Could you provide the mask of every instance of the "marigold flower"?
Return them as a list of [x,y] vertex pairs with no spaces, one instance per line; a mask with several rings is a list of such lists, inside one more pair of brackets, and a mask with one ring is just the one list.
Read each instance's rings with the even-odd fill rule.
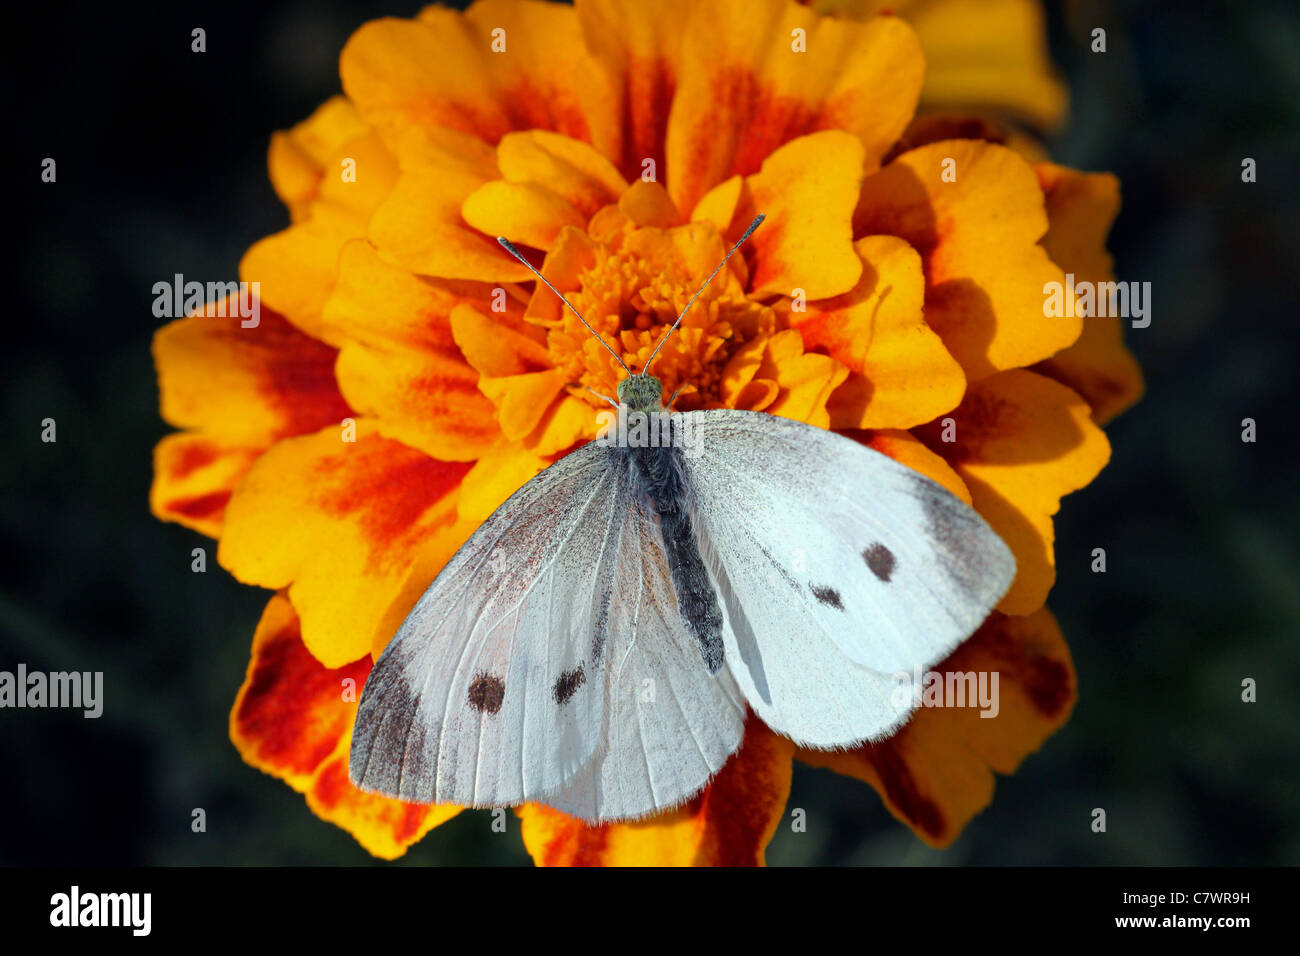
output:
[[[153,513],[219,539],[218,561],[241,581],[276,590],[256,630],[248,674],[231,714],[230,735],[246,760],[303,792],[315,813],[349,830],[369,852],[390,859],[457,812],[360,793],[348,781],[346,759],[357,698],[373,661],[437,571],[484,518],[543,466],[595,435],[596,392],[615,391],[611,358],[491,237],[510,237],[636,368],[756,211],[769,219],[701,297],[656,361],[655,371],[681,407],[755,409],[842,431],[939,481],[981,512],[1016,554],[1019,575],[997,612],[938,669],[1000,672],[1000,715],[924,707],[891,739],[844,753],[803,752],[751,717],[742,749],[696,799],[648,821],[592,827],[541,806],[520,807],[525,846],[539,863],[758,863],[784,812],[794,758],[865,780],[922,840],[943,847],[991,800],[994,772],[1009,773],[1066,720],[1076,695],[1069,651],[1045,602],[1055,577],[1052,518],[1063,496],[1090,483],[1110,455],[1102,424],[1137,399],[1142,382],[1114,319],[1044,318],[1045,282],[1110,275],[1104,240],[1119,201],[1115,179],[1025,160],[982,123],[913,122],[925,72],[917,33],[899,16],[827,17],[787,0],[578,1],[576,8],[524,0],[482,0],[463,14],[432,6],[413,20],[380,19],[359,29],[341,54],[342,95],[270,143],[269,172],[292,225],[252,246],[240,265],[242,279],[261,282],[262,322],[251,330],[211,308],[163,327],[154,341],[164,419],[181,429],[156,448]],[[807,53],[791,49],[794,30],[804,30]],[[949,158],[959,171],[955,183],[939,177]],[[338,175],[343,160],[354,160],[355,182]]]

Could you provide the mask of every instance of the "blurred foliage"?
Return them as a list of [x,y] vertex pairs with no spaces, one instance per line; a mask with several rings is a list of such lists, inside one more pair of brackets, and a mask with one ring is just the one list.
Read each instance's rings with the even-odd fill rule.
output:
[[[1153,282],[1154,322],[1128,336],[1149,380],[1147,398],[1110,428],[1114,459],[1094,484],[1066,500],[1056,525],[1059,578],[1052,600],[1079,669],[1080,700],[1072,720],[1012,777],[1000,779],[993,803],[948,851],[931,851],[891,818],[865,784],[798,765],[790,806],[808,809],[808,833],[779,832],[768,854],[772,864],[1218,864],[1299,863],[1300,511],[1297,498],[1295,281],[1300,145],[1300,23],[1289,1],[1244,4],[1049,4],[1052,51],[1071,88],[1071,116],[1049,148],[1059,163],[1119,174],[1125,203],[1111,241],[1119,278]],[[336,55],[355,26],[379,14],[411,15],[420,4],[331,3],[78,6],[73,13],[35,15],[14,53],[25,94],[10,100],[18,124],[19,237],[1,397],[8,440],[0,467],[0,668],[104,670],[105,716],[93,722],[72,711],[0,712],[0,744],[8,774],[1,792],[0,864],[350,864],[372,862],[343,831],[317,820],[289,787],[244,765],[227,739],[227,717],[266,593],[239,585],[217,567],[191,574],[190,550],[209,542],[148,515],[151,446],[163,434],[150,355],[152,283],[175,274],[232,278],[243,249],[287,220],[265,177],[266,140],[337,91]],[[526,862],[516,822],[506,836],[491,834],[487,815],[467,812],[414,847],[403,864]],[[42,157],[58,158],[58,186],[36,181]],[[1241,444],[1239,422],[1249,415],[1259,421],[1259,443]],[[1108,29],[1109,53],[1087,52],[1092,27]],[[191,27],[208,30],[208,54],[189,53]],[[1109,573],[1088,572],[1094,546],[1108,549]],[[1242,677],[1259,680],[1259,703],[1240,703]],[[58,420],[58,444],[38,441],[40,419]],[[1240,182],[1242,157],[1258,160],[1259,183]],[[1109,832],[1090,832],[1090,810],[1107,808]],[[208,833],[189,831],[193,807],[207,809]]]

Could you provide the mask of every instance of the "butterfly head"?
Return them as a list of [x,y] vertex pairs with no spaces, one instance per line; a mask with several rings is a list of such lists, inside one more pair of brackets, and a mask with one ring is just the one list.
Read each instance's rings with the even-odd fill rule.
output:
[[617,395],[620,403],[632,411],[658,412],[663,410],[662,397],[662,385],[659,379],[643,373],[630,375],[620,382],[617,389]]

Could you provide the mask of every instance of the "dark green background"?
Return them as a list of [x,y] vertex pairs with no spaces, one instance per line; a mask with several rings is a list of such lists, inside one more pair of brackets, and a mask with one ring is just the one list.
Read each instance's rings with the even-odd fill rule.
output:
[[[1300,859],[1296,689],[1300,686],[1300,609],[1296,448],[1296,261],[1300,26],[1288,2],[1246,4],[1148,3],[1050,7],[1052,49],[1073,90],[1072,118],[1050,145],[1058,162],[1121,177],[1125,204],[1111,241],[1120,278],[1153,282],[1153,324],[1128,336],[1149,380],[1146,400],[1112,425],[1113,462],[1089,488],[1067,499],[1056,525],[1059,580],[1051,599],[1078,665],[1080,700],[1072,720],[1011,778],[1000,778],[994,802],[947,852],[931,852],[889,816],[868,786],[799,766],[790,805],[809,809],[807,834],[779,833],[768,852],[771,863],[1296,864]],[[244,765],[227,739],[227,717],[266,593],[240,585],[218,568],[191,574],[190,549],[207,541],[148,514],[152,446],[163,433],[150,354],[152,283],[173,275],[233,279],[241,252],[288,221],[265,176],[266,141],[338,90],[337,53],[354,27],[379,14],[411,15],[418,4],[335,3],[43,6],[9,36],[17,78],[7,105],[20,141],[7,150],[17,205],[5,344],[0,499],[0,668],[104,670],[106,711],[97,722],[68,711],[0,711],[0,862],[10,864],[371,863],[347,833],[317,820],[289,787]],[[515,820],[507,837],[490,834],[487,815],[467,812],[414,847],[403,863],[526,862]],[[1110,53],[1092,56],[1080,38],[1095,24],[1108,28]],[[58,159],[58,185],[38,182],[42,157]],[[1109,573],[1088,572],[1090,550],[1107,548]],[[189,53],[191,27],[208,30],[208,53]],[[1259,703],[1240,703],[1242,677],[1259,680]],[[1090,810],[1107,808],[1109,832],[1090,833]],[[40,420],[58,420],[58,444],[40,443]],[[1259,183],[1240,182],[1242,157],[1258,160]],[[1258,444],[1240,442],[1241,418],[1258,420]],[[191,808],[207,809],[208,833],[190,832]]]

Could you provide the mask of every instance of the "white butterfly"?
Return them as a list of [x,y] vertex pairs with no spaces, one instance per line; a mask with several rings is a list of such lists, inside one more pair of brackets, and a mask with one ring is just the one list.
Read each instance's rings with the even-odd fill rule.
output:
[[[891,675],[933,665],[972,633],[1009,588],[1016,569],[1011,552],[975,511],[930,479],[841,435],[771,414],[723,409],[666,414],[660,382],[642,371],[618,386],[620,430],[577,449],[530,480],[481,525],[424,593],[378,660],[363,690],[350,753],[350,777],[359,788],[414,802],[493,807],[537,801],[592,822],[637,818],[673,806],[701,790],[740,744],[748,706],[771,728],[805,746],[831,750],[885,737],[906,720],[913,703],[898,701]],[[700,291],[763,220],[759,215]],[[646,440],[646,421],[666,425],[656,442]]]

